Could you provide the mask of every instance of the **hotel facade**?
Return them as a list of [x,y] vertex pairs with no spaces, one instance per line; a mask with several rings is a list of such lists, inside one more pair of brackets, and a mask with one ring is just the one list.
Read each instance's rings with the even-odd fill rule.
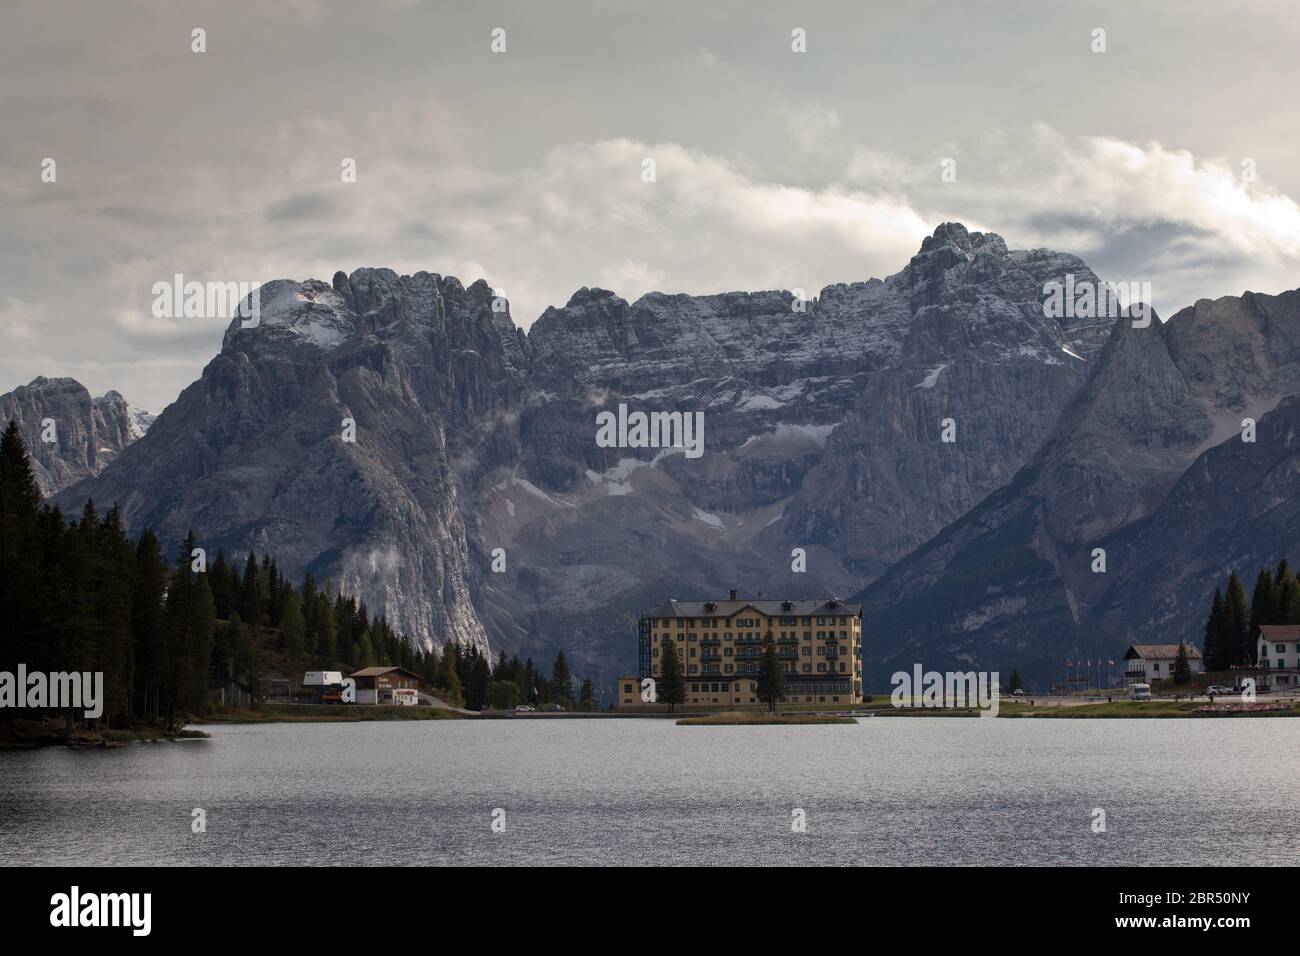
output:
[[787,704],[848,704],[862,701],[862,606],[832,599],[808,601],[737,600],[734,590],[727,601],[668,601],[639,619],[639,676],[620,678],[617,698],[620,709],[642,709],[639,679],[660,677],[664,643],[673,640],[682,666],[686,705],[758,705],[757,680],[767,636],[773,638],[785,675]]

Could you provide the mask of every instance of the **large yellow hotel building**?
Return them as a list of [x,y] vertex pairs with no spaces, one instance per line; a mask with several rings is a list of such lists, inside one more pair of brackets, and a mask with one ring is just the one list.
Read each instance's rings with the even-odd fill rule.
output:
[[728,600],[696,602],[671,600],[639,619],[639,677],[619,678],[617,698],[620,709],[642,709],[640,678],[659,678],[663,642],[674,639],[683,668],[687,705],[758,705],[756,682],[766,637],[772,636],[786,675],[786,704],[845,704],[862,702],[861,604],[847,604],[836,599],[801,601],[738,600],[733,590]]

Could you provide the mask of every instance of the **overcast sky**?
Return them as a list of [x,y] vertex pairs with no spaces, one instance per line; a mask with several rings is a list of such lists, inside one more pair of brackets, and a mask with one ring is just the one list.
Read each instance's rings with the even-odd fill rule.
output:
[[[522,326],[584,285],[606,286],[630,300],[650,290],[693,293],[821,286],[896,272],[939,221],[999,232],[1013,248],[1047,246],[1080,254],[1106,279],[1149,282],[1162,315],[1203,297],[1300,287],[1300,65],[1300,18],[1286,1],[907,3],[596,0],[333,3],[315,0],[269,3],[4,0],[0,27],[0,393],[42,374],[75,376],[97,394],[114,387],[139,406],[161,411],[219,350],[225,320],[153,318],[151,286],[178,273],[201,282],[320,278],[368,265],[486,279],[507,295]],[[342,182],[343,159],[356,159],[356,183]],[[206,53],[191,51],[194,28],[206,30]],[[505,53],[492,53],[492,29],[505,29]],[[956,182],[941,181],[943,159],[956,160]],[[806,30],[806,53],[791,51],[794,29]],[[643,160],[656,160],[656,182],[642,182]],[[45,158],[55,159],[56,181],[41,181]],[[1106,52],[1093,53],[1095,28],[1105,29]]]

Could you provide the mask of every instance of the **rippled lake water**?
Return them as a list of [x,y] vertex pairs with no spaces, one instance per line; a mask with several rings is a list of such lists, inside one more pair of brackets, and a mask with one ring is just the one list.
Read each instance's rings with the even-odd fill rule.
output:
[[[134,745],[116,750],[49,749],[0,753],[0,849],[8,863],[49,864],[785,864],[1295,864],[1300,858],[1300,721],[1289,719],[982,719],[868,718],[853,726],[683,727],[658,719],[446,721],[207,726],[211,740]],[[192,809],[206,810],[207,833],[191,833]],[[790,830],[795,807],[806,813],[806,833]],[[1094,808],[1105,810],[1106,833],[1093,833]],[[491,831],[495,808],[504,809],[505,833]]]

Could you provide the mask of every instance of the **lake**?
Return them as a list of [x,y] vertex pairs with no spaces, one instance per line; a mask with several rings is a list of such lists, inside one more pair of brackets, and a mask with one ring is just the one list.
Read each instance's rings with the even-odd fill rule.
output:
[[[137,744],[118,749],[0,751],[0,847],[8,864],[875,864],[1294,864],[1300,856],[1300,721],[1289,719],[986,719],[920,717],[864,719],[855,726],[682,727],[656,718],[211,725],[212,740]],[[206,810],[207,833],[191,833],[192,809]],[[806,832],[791,832],[794,809],[803,809]],[[492,832],[493,810],[504,809],[505,832]],[[1105,833],[1093,833],[1095,807],[1105,811]]]

